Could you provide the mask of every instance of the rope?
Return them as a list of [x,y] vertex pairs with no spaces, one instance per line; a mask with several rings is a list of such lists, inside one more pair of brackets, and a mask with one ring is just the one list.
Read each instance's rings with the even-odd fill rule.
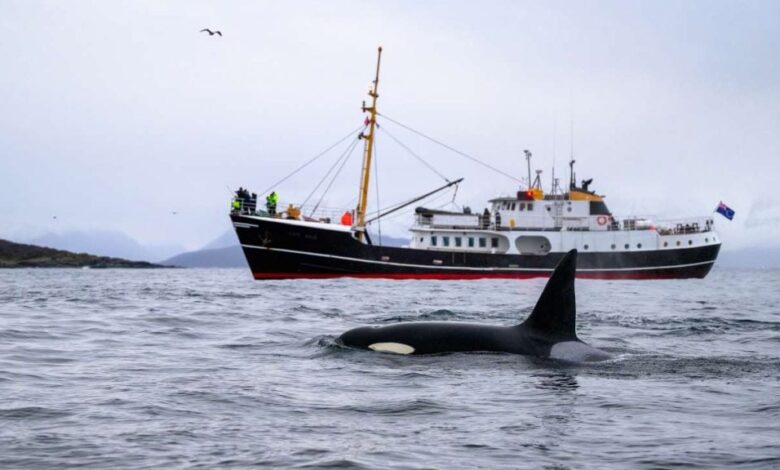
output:
[[345,136],[317,155],[309,160],[289,174],[259,194],[265,194],[269,191],[276,187],[321,157],[340,144],[358,131],[362,131],[366,126],[362,125],[357,128],[351,131]]
[[301,206],[305,205],[331,173],[348,154],[353,150],[359,139],[356,138],[345,150],[328,170],[321,179],[304,200],[301,204]]
[[431,137],[423,133],[401,123],[383,114],[380,114],[383,118],[426,139],[443,147],[451,151],[485,167],[491,170],[515,181],[521,184],[521,180],[478,159]]
[[441,178],[446,182],[451,182],[448,178],[438,171],[431,165],[413,151],[406,145],[399,140],[388,131],[383,128],[385,127],[380,127],[379,129],[389,136],[393,140],[429,169]]
[[357,138],[349,148],[349,150],[338,169],[334,174],[330,182],[324,191],[317,203],[314,207],[310,213],[309,217],[313,217],[313,215],[316,211],[320,204],[342,170],[352,153],[358,142]]

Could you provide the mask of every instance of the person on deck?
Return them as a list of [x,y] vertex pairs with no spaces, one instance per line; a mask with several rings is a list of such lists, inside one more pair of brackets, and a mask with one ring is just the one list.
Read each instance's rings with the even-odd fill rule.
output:
[[266,200],[266,204],[267,210],[270,215],[276,215],[276,208],[278,201],[278,196],[274,191],[267,196]]
[[500,212],[496,211],[495,216],[495,229],[498,230],[500,229],[501,223],[501,217]]
[[490,220],[490,213],[489,211],[486,207],[485,209],[482,216],[482,227],[485,231],[489,228]]

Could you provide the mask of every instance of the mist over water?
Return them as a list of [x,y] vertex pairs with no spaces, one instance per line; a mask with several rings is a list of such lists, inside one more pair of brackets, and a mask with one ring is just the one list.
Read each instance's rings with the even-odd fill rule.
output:
[[777,423],[780,418],[780,312],[776,304],[780,272],[716,268],[705,280],[635,281],[577,281],[578,329],[581,339],[614,355],[609,362],[579,365],[504,354],[456,354],[416,357],[398,356],[345,349],[333,342],[340,333],[355,326],[421,320],[461,321],[505,325],[519,323],[531,310],[546,281],[363,281],[354,280],[254,282],[246,270],[0,270],[0,468],[100,467],[147,468],[171,465],[200,468],[251,466],[370,468],[665,467],[676,466],[772,467],[780,465]]

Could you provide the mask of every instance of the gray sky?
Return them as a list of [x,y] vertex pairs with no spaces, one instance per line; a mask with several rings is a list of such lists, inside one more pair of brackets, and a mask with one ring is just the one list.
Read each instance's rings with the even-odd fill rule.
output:
[[[372,78],[376,46],[384,46],[380,111],[520,177],[526,173],[521,150],[530,148],[548,186],[554,154],[559,174],[565,181],[570,142],[569,123],[573,120],[578,179],[591,177],[615,214],[640,213],[671,217],[708,214],[721,199],[737,211],[736,221],[717,220],[728,247],[772,243],[780,234],[776,181],[780,175],[780,2],[685,1],[546,2],[494,1],[367,2],[19,1],[0,0],[0,179],[0,236],[11,237],[52,230],[97,229],[120,230],[145,243],[179,243],[194,248],[226,230],[230,186],[262,190],[363,122],[359,108]],[[488,198],[516,191],[515,183],[387,124],[386,128],[451,178],[466,176],[456,201],[481,209]],[[405,199],[437,186],[441,180],[380,133],[378,151],[381,205]],[[353,207],[360,155],[357,151],[324,204]],[[277,188],[282,200],[302,201],[335,157]],[[402,236],[411,218],[388,220],[384,231]],[[222,39],[197,32],[205,26],[222,30]]]

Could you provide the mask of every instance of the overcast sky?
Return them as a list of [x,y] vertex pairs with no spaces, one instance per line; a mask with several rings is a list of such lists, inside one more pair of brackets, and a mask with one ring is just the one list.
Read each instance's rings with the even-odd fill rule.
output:
[[[0,237],[16,237],[53,230],[92,229],[120,230],[145,243],[178,243],[195,248],[226,230],[230,189],[240,185],[261,191],[362,123],[360,107],[372,78],[377,45],[384,46],[379,111],[520,177],[526,175],[522,149],[530,149],[548,187],[552,164],[565,181],[572,123],[578,179],[590,177],[615,214],[637,213],[671,217],[709,214],[721,199],[738,211],[735,222],[717,219],[727,245],[769,244],[779,237],[780,105],[780,1],[455,2],[285,1],[0,1]],[[481,210],[488,198],[516,191],[516,183],[386,123],[384,127],[449,178],[465,177],[456,201]],[[442,181],[381,132],[377,140],[381,205],[409,198],[439,185]],[[360,154],[357,150],[322,204],[352,208],[357,195]],[[277,187],[283,201],[303,201],[338,154]],[[403,236],[410,217],[387,220],[384,231]],[[222,38],[198,32],[205,27],[222,30]]]

